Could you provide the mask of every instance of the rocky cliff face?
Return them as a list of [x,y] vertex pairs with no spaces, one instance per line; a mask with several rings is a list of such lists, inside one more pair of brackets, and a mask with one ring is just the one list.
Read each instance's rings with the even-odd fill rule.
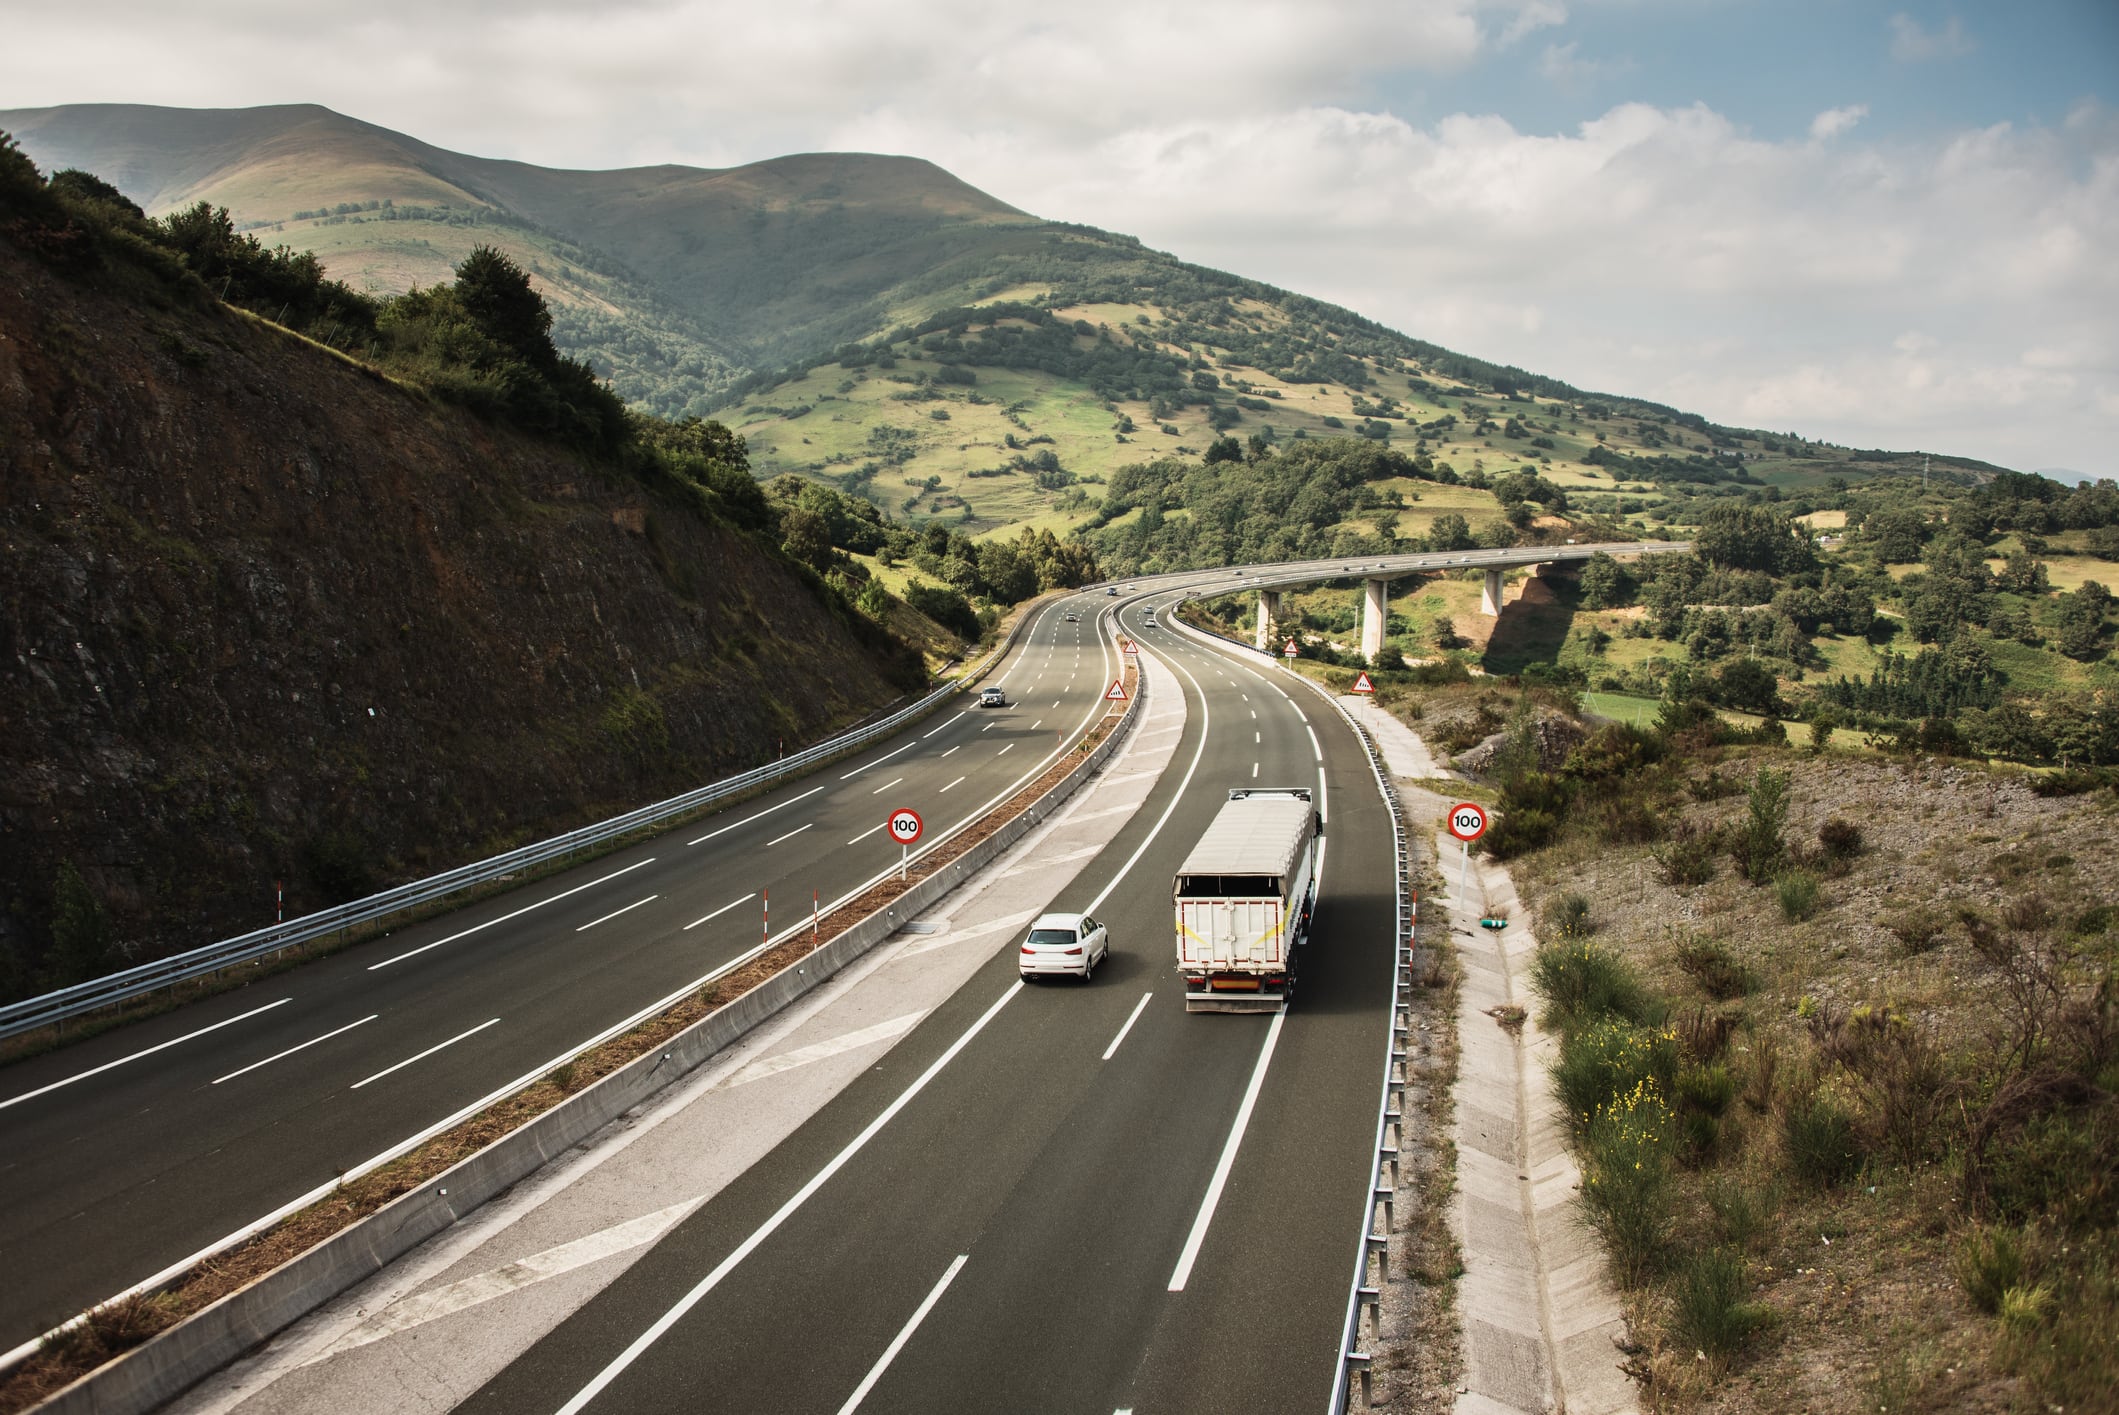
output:
[[21,994],[48,980],[54,879],[71,864],[107,906],[123,959],[150,957],[271,921],[275,879],[287,882],[289,915],[684,789],[815,738],[897,696],[880,652],[859,642],[794,573],[746,539],[616,473],[494,427],[242,315],[62,279],[0,239],[0,952],[0,990]]

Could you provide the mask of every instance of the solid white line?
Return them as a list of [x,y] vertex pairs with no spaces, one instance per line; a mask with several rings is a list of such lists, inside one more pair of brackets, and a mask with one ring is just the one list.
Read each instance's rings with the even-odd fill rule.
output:
[[960,749],[963,744],[958,744],[948,749],[936,759],[944,759],[949,755]]
[[864,832],[846,843],[850,845],[857,843],[885,828],[882,823]]
[[609,881],[653,862],[655,857],[650,857],[597,879],[538,901],[532,904],[466,929],[452,935],[369,966],[365,971],[375,971],[515,918],[539,908]]
[[882,792],[902,783],[905,778],[901,777],[872,790],[871,795],[881,794]]
[[949,1285],[968,1260],[968,1255],[958,1255],[954,1261],[839,1410],[836,1415],[852,1415],[895,1357],[909,1340],[914,1331],[937,1303]]
[[502,1019],[494,1018],[407,1059],[372,1075],[353,1085],[350,1089],[358,1089],[415,1063],[498,1023]]
[[1108,1061],[1115,1053],[1143,1011],[1153,994],[1145,993],[1102,1056],[1103,1060]]
[[1019,979],[901,1094],[852,1141],[716,1267],[559,1410],[558,1415],[575,1415],[674,1325],[813,1196],[941,1072],[1025,985]]
[[909,743],[843,775],[840,779],[847,780],[912,748],[916,743]]
[[751,823],[819,792],[825,788],[820,786],[768,808],[742,820],[717,829],[687,843],[689,845],[695,845],[714,838],[729,831]]
[[756,892],[752,892],[684,926],[684,930],[687,931],[713,919],[756,897]]
[[1170,666],[1189,680],[1200,695],[1202,714],[1201,731],[1192,761],[1160,818],[1138,845],[1133,853],[1082,912],[1093,914],[1097,912],[1150,846],[1182,800],[1201,761],[1211,725],[1211,711],[1202,688],[1190,672],[1173,661]]
[[98,1066],[58,1081],[0,1102],[0,1111],[4,1109],[103,1072],[206,1034],[285,1004],[292,999],[284,998],[274,1003],[263,1006]]
[[948,720],[928,733],[923,735],[922,740],[930,738],[952,725],[957,721],[968,714],[968,710],[961,710]]
[[247,1073],[377,1019],[380,1014],[372,1014],[351,1024],[341,1027],[215,1079],[211,1084],[216,1085]]
[[1316,761],[1322,764],[1323,758],[1322,749],[1313,727],[1306,729],[1311,740]]
[[1262,1085],[1286,1015],[1284,1006],[1274,1013],[1265,1042],[1192,1229],[1167,1288],[1171,1293],[1184,1290],[1229,1174]]
[[811,828],[816,823],[812,822],[765,843],[767,848],[800,834]]
[[956,785],[961,783],[966,777],[960,776],[944,787],[941,790],[938,794],[945,793]]
[[614,918],[659,898],[659,894],[649,896],[577,928],[576,932],[581,932]]

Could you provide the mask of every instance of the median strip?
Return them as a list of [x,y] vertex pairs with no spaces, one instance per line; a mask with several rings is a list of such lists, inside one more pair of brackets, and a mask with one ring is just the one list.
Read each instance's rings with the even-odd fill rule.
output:
[[[1044,813],[1031,811],[1061,787],[1070,791],[1113,751],[1117,734],[1141,700],[1137,670],[1127,668],[1128,701],[1095,721],[1077,744],[1009,796],[917,857],[903,877],[889,871],[870,886],[712,975],[627,1030],[564,1057],[450,1127],[375,1161],[309,1205],[171,1276],[105,1303],[49,1336],[0,1388],[0,1412],[24,1409],[86,1374],[82,1395],[104,1412],[153,1409],[266,1336],[333,1297],[541,1166],[546,1156],[579,1141],[702,1062],[802,995],[964,879]],[[124,1353],[150,1341],[158,1354],[148,1361],[126,1362]],[[392,1215],[356,1236],[346,1232],[388,1206]],[[804,960],[822,952],[823,966],[804,966]]]

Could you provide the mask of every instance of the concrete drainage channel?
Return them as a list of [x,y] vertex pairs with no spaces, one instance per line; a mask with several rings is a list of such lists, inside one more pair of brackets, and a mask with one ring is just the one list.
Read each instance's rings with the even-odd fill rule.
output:
[[803,954],[724,1006],[375,1212],[72,1383],[35,1408],[41,1411],[125,1415],[154,1410],[209,1374],[418,1246],[689,1073],[810,992],[979,872],[1070,797],[1106,763],[1141,716],[1146,676],[1135,674],[1131,699],[1083,760],[977,842],[820,946]]

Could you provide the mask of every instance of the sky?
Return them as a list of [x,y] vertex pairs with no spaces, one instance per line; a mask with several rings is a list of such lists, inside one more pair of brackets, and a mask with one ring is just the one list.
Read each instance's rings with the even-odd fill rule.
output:
[[103,101],[218,107],[312,101],[458,151],[572,168],[679,162],[718,167],[808,150],[876,151],[923,156],[1024,211],[1130,234],[1186,259],[1343,304],[1411,335],[1602,391],[1646,397],[1725,422],[1870,447],[1955,453],[2026,470],[2119,476],[2119,0],[1297,0],[1083,0],[1029,7],[1000,0],[778,0],[766,5],[674,0],[185,0],[77,0],[14,13],[0,61],[0,108]]

